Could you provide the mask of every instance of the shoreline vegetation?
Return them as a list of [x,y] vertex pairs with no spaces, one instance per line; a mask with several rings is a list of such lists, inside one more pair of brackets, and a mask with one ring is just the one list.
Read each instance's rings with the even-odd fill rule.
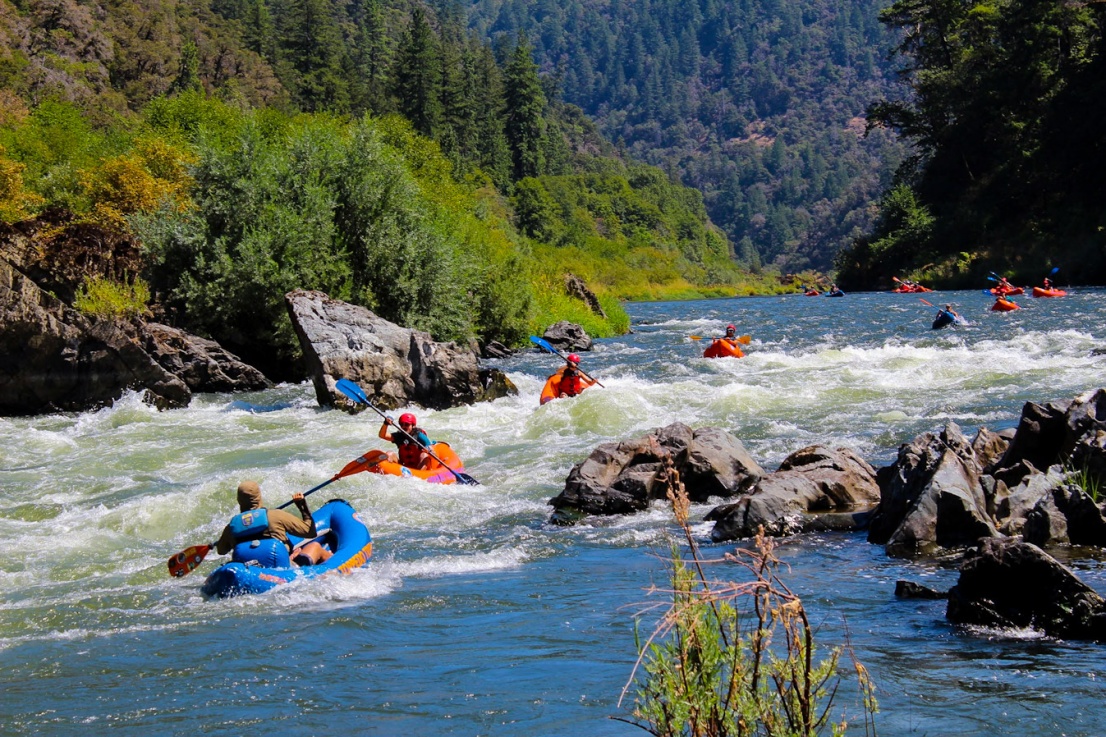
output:
[[[0,216],[38,241],[46,272],[67,259],[71,293],[148,295],[146,305],[86,306],[92,314],[132,314],[144,310],[163,321],[216,340],[274,378],[294,377],[299,353],[283,304],[283,295],[295,288],[315,289],[369,308],[389,321],[429,332],[438,339],[523,344],[528,336],[561,319],[576,322],[597,338],[629,331],[623,300],[688,299],[791,292],[795,288],[771,273],[751,274],[734,261],[730,242],[708,221],[699,192],[671,182],[661,170],[612,158],[582,157],[577,172],[523,178],[503,192],[478,168],[461,175],[437,143],[419,134],[401,115],[354,118],[323,113],[293,114],[270,109],[243,109],[195,91],[153,99],[138,115],[101,123],[69,103],[46,102],[0,124],[0,169],[5,175]],[[565,292],[567,273],[577,274],[597,294],[605,318]],[[90,228],[101,237],[80,238]]]

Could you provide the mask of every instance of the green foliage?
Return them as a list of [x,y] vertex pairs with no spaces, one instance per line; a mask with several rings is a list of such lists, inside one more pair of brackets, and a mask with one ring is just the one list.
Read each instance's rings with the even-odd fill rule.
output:
[[[907,64],[900,74],[913,93],[907,99],[882,102],[870,108],[871,123],[896,129],[916,146],[917,154],[900,168],[898,179],[933,217],[927,227],[929,247],[922,252],[902,252],[899,269],[912,269],[934,262],[950,286],[973,276],[977,282],[991,269],[1036,281],[1057,260],[1079,265],[1077,278],[1095,283],[1106,277],[1106,218],[1098,201],[1106,183],[1106,156],[1101,126],[1088,123],[1106,111],[1106,11],[1101,4],[1059,4],[1034,0],[999,0],[981,5],[961,5],[929,0],[898,0],[880,16],[885,23],[903,32],[898,50]],[[887,273],[875,263],[881,254],[862,243],[848,259],[856,268],[843,277],[862,284]],[[885,217],[876,228],[871,243],[904,241],[902,224]]]
[[524,36],[520,36],[506,66],[504,79],[505,95],[505,131],[511,154],[515,180],[537,176],[547,172],[546,154],[546,124],[545,117],[546,99],[532,54],[532,49]]
[[[800,598],[793,594],[779,578],[771,541],[760,532],[754,549],[726,555],[727,562],[740,564],[748,578],[741,582],[713,580],[706,575],[708,563],[702,558],[688,522],[689,501],[669,458],[665,470],[669,499],[689,547],[689,560],[672,544],[671,603],[651,636],[638,646],[640,655],[633,722],[651,734],[672,737],[688,735],[714,737],[733,736],[810,737],[823,733],[845,734],[847,722],[831,723],[834,698],[841,679],[837,671],[841,649],[834,649],[818,662],[813,628]],[[854,661],[863,703],[865,733],[874,734],[875,692],[865,667]]]
[[533,42],[535,62],[556,82],[565,99],[596,118],[602,131],[636,158],[671,172],[680,183],[702,190],[709,216],[736,244],[748,239],[743,251],[745,265],[770,264],[782,270],[830,267],[835,252],[869,229],[873,219],[869,206],[886,184],[904,149],[884,130],[864,137],[863,106],[890,88],[892,79],[881,50],[891,45],[892,36],[881,28],[876,15],[883,4],[846,0],[836,3],[723,3],[712,0],[657,0],[647,3],[534,2],[530,0],[475,0],[472,4],[473,25],[489,36],[512,40],[522,32]]
[[140,278],[135,278],[129,282],[116,282],[100,276],[93,276],[86,279],[76,292],[73,304],[74,308],[85,314],[107,319],[122,319],[144,315],[151,296],[149,286]]

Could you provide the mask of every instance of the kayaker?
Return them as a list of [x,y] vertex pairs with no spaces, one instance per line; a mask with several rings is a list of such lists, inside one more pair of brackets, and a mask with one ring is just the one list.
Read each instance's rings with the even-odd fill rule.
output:
[[1052,284],[1051,280],[1046,276],[1043,280],[1043,287],[1046,291],[1052,289]]
[[577,396],[584,390],[598,382],[583,375],[579,370],[580,359],[577,354],[573,353],[566,356],[566,366],[560,369],[548,378],[539,403],[544,404],[556,398]]
[[[302,520],[280,509],[267,509],[262,506],[261,491],[258,482],[247,480],[240,483],[237,489],[237,498],[241,513],[235,516],[224,529],[216,544],[216,552],[222,555],[234,550],[234,560],[240,562],[258,560],[274,567],[288,567],[292,549],[289,534],[308,539],[316,537],[317,533],[315,523],[303,494],[297,492],[291,499],[299,511]],[[312,542],[297,551],[297,558],[315,562],[329,558],[328,552],[317,543]]]
[[387,453],[390,461],[399,463],[408,468],[422,470],[426,468],[431,459],[426,450],[432,443],[424,431],[417,427],[417,418],[411,413],[403,413],[399,419],[398,426],[403,432],[390,433],[388,427],[396,424],[391,419],[386,417],[377,435],[382,439],[396,444],[398,453]]
[[[958,313],[951,308],[951,304],[945,304],[943,310],[944,313],[951,315],[954,319],[958,319],[960,317]],[[939,311],[937,316],[940,317],[943,311]]]
[[736,347],[738,343],[736,332],[736,326],[733,324],[728,324],[726,328],[724,337],[721,339]]

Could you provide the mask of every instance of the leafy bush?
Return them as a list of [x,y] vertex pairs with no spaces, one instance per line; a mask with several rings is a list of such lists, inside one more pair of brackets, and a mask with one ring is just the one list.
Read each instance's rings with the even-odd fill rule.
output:
[[94,276],[86,279],[78,289],[74,299],[74,308],[85,314],[108,319],[117,319],[138,317],[144,314],[150,299],[150,288],[141,278],[135,278],[129,282],[117,282],[98,276]]

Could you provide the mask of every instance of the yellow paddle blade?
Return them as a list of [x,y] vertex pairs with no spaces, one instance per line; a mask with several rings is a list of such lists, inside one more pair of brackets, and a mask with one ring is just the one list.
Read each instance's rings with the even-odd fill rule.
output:
[[702,336],[696,335],[691,335],[690,334],[689,339],[695,341],[702,340]]
[[747,346],[751,341],[751,335],[744,335],[737,338],[737,341]]

